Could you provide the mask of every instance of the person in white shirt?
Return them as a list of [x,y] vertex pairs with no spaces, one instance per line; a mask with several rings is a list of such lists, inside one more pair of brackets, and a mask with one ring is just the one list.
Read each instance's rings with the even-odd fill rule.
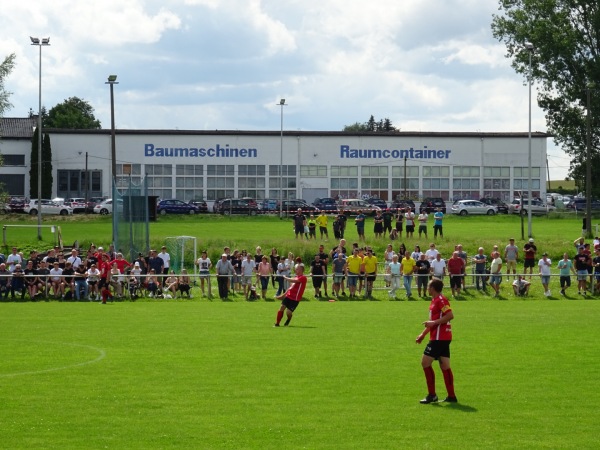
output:
[[241,265],[243,292],[246,299],[248,300],[251,289],[252,283],[253,278],[256,271],[256,265],[254,260],[250,254],[247,254]]
[[196,264],[198,265],[199,269],[200,280],[202,293],[203,297],[205,294],[205,279],[208,286],[208,290],[209,294],[211,293],[210,286],[210,281],[209,272],[212,265],[211,261],[208,257],[206,251],[203,251],[200,258],[198,259]]
[[406,231],[406,237],[412,237],[414,233],[414,225],[415,215],[409,208],[407,212],[405,215],[406,223],[405,227]]
[[163,275],[165,275],[169,274],[170,262],[170,256],[168,252],[167,254],[167,250],[166,246],[162,246],[161,251],[157,256],[163,260]]
[[396,294],[396,290],[400,288],[401,270],[401,264],[398,260],[398,255],[394,254],[392,258],[392,262],[387,266],[387,272],[391,278],[391,289],[388,293],[390,298],[395,298]]
[[6,262],[7,269],[12,273],[14,270],[17,264],[22,264],[22,259],[21,255],[17,253],[17,249],[18,248],[14,247],[12,249],[12,253],[7,257]]
[[430,247],[425,253],[425,254],[427,258],[430,263],[434,260],[436,259],[436,257],[439,253],[439,251],[435,248],[435,244],[431,242]]
[[543,287],[544,287],[544,295],[548,297],[552,294],[549,289],[549,285],[551,276],[551,261],[548,257],[548,253],[544,253],[542,259],[540,259],[538,263],[539,271]]
[[423,233],[425,234],[425,238],[427,238],[427,228],[428,214],[424,212],[421,212],[418,217],[419,227],[418,231],[419,235],[419,239]]
[[438,252],[435,259],[432,261],[430,263],[432,270],[433,277],[443,280],[443,279],[446,274],[446,261],[442,258],[440,253]]
[[89,297],[91,301],[93,299],[98,300],[99,298],[99,294],[98,285],[100,278],[101,273],[97,268],[96,264],[92,264],[87,272],[87,280],[89,291]]
[[72,249],[71,252],[71,256],[66,261],[71,263],[74,270],[78,268],[82,263],[82,259],[78,256],[78,252],[76,249]]
[[52,269],[50,271],[50,279],[52,288],[55,298],[64,298],[64,284],[62,274],[63,270],[59,267],[59,263],[55,262]]

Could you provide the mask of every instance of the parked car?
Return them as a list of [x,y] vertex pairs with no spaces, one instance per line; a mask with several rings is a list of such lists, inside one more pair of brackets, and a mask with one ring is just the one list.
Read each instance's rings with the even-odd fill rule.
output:
[[276,199],[262,199],[258,204],[258,209],[262,211],[263,213],[280,211],[279,210],[279,201]]
[[329,211],[333,212],[338,210],[339,206],[334,198],[330,198],[326,197],[327,198],[318,198],[313,202],[313,206],[314,206],[321,211]]
[[508,214],[508,205],[504,202],[501,200],[497,198],[481,198],[479,201],[488,205],[497,207],[497,213]]
[[479,214],[490,215],[495,215],[498,211],[496,206],[491,205],[475,200],[459,200],[452,205],[451,210],[452,214],[457,214],[462,216]]
[[[569,204],[569,208],[570,208],[578,212],[585,212],[587,207],[587,202],[585,198],[576,198]],[[592,199],[591,204],[592,210],[596,210],[600,209],[600,201],[596,199]]]
[[86,208],[85,212],[88,213],[93,213],[94,211],[94,207],[98,204],[106,200],[106,197],[90,197],[86,203]]
[[213,209],[213,213],[219,213],[219,211],[220,203],[226,199],[224,198],[219,198],[221,199],[216,199],[213,204],[212,209]]
[[[554,206],[545,204],[539,199],[532,199],[531,202],[532,211],[532,215],[544,215],[556,209]],[[522,210],[524,214],[528,214],[528,205],[529,203],[527,199],[514,199],[509,206],[509,212],[513,214],[520,214]],[[520,203],[523,202],[523,205]]]
[[0,203],[0,214],[7,214],[11,212],[11,210],[7,203]]
[[379,198],[370,198],[366,200],[367,203],[371,205],[377,206],[383,210],[387,209],[388,207],[387,202]]
[[441,198],[429,197],[423,200],[420,205],[419,212],[421,213],[425,212],[428,214],[435,212],[440,207],[441,212],[445,214],[447,213],[445,200]]
[[226,199],[219,202],[218,210],[217,212],[223,215],[240,214],[251,215],[253,216],[257,214],[258,208],[241,199]]
[[23,213],[24,211],[25,206],[29,203],[29,199],[28,199],[24,197],[11,197],[7,207],[9,207],[11,212],[16,213]]
[[310,205],[302,199],[291,199],[287,200],[282,200],[282,208],[283,212],[290,213],[295,213],[299,208],[305,213],[318,213],[318,209],[314,206]]
[[197,207],[198,208],[200,213],[208,213],[208,207],[206,201],[202,200],[197,200],[191,199],[188,203]]
[[69,198],[65,199],[63,204],[71,207],[72,208],[74,213],[78,213],[80,212],[82,213],[86,211],[86,203],[85,198]]
[[[93,212],[99,214],[103,215],[112,214],[113,210],[113,200],[111,199],[105,199],[100,203],[95,206]],[[123,200],[118,198],[117,203],[118,201],[118,207],[122,209],[123,205]]]
[[157,213],[162,215],[171,214],[191,214],[191,215],[200,213],[200,209],[196,206],[192,204],[176,199],[166,199],[158,202],[157,207]]
[[255,199],[251,197],[242,197],[241,200],[243,200],[247,202],[250,206],[258,208],[258,205]]
[[381,212],[381,208],[375,205],[372,205],[361,199],[342,199],[340,203],[340,209],[342,209],[346,215],[356,215],[360,211],[367,215],[374,215],[378,212]]
[[393,210],[396,210],[401,209],[406,210],[410,209],[412,212],[416,212],[416,207],[414,201],[413,201],[409,199],[399,199],[392,201],[390,208]]
[[46,214],[53,215],[72,215],[73,211],[71,207],[64,205],[62,205],[49,199],[42,199],[40,203],[37,199],[33,199],[24,207],[24,212],[31,215],[37,215],[41,203],[41,211],[42,215]]

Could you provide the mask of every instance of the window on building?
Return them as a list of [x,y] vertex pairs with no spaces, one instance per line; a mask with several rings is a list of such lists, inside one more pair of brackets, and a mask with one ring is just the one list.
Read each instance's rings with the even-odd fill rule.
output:
[[510,167],[506,166],[489,166],[483,168],[483,197],[498,198],[504,201],[511,201],[510,171]]
[[385,200],[388,200],[389,179],[388,180],[389,168],[386,166],[363,166],[361,169],[361,195],[378,198]]
[[85,197],[87,192],[88,197],[105,195],[102,191],[102,172],[97,170],[87,172],[83,170],[57,170],[57,196],[65,198],[76,197]]
[[266,166],[262,165],[238,165],[238,197],[250,197],[256,199],[264,199],[265,197],[266,177],[265,179]]
[[215,200],[223,198],[235,198],[235,165],[206,165],[207,200]]
[[156,196],[162,199],[168,199],[173,197],[173,166],[170,164],[148,164],[143,167],[146,174],[146,180],[149,196]]
[[175,170],[176,176],[175,183],[176,191],[175,198],[182,201],[187,202],[191,200],[204,200],[204,165],[185,165],[177,164]]
[[26,196],[25,191],[25,175],[13,174],[0,174],[0,183],[5,192],[6,192],[11,196]]
[[302,165],[300,168],[300,177],[327,177],[327,166],[323,165]]
[[296,196],[296,191],[297,183],[296,179],[297,173],[297,166],[293,165],[269,165],[269,189],[268,198],[273,198],[294,199]]
[[423,184],[422,189],[423,197],[440,197],[445,200],[449,200],[450,194],[450,181],[449,183],[450,170],[450,166],[423,166]]
[[25,166],[25,155],[13,154],[2,154],[2,156],[3,166],[7,167],[8,166]]
[[419,194],[419,167],[413,166],[392,166],[392,199],[416,199]]
[[480,199],[480,175],[481,171],[479,166],[453,166],[453,200],[466,199]]
[[355,198],[359,196],[358,166],[331,166],[330,192],[332,197],[337,198]]

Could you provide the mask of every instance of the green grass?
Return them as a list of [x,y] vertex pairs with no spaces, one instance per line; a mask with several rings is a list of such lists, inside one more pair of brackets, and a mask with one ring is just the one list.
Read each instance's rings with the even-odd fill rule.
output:
[[[598,396],[594,380],[600,368],[598,354],[600,302],[588,300],[557,301],[527,300],[454,302],[452,362],[459,405],[419,405],[427,390],[419,361],[424,347],[413,342],[427,316],[427,301],[324,302],[302,302],[289,328],[272,328],[277,305],[270,302],[217,301],[116,303],[105,307],[94,303],[0,303],[0,424],[2,448],[270,448],[352,449],[418,448],[472,448],[597,448]],[[445,395],[442,377],[436,366],[438,395]]]

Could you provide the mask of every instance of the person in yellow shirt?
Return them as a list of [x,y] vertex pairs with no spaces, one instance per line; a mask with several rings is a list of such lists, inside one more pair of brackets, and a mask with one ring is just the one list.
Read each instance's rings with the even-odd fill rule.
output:
[[356,288],[363,260],[359,255],[359,250],[355,248],[352,255],[347,258],[344,270],[347,280],[347,285],[349,289],[350,294],[350,298],[354,298],[356,295]]
[[328,217],[326,216],[324,211],[321,211],[319,215],[316,219],[316,222],[319,227],[320,234],[320,238],[323,240],[324,235],[327,242],[328,238]]
[[365,298],[372,298],[372,294],[373,284],[376,279],[377,271],[377,257],[373,255],[373,252],[371,248],[367,248],[366,255],[363,259],[363,264],[364,270],[366,277],[366,285]]
[[411,284],[412,284],[413,273],[416,265],[416,261],[412,258],[410,252],[407,251],[404,257],[401,262],[401,273],[403,276],[403,280],[406,293],[409,298],[412,296]]

